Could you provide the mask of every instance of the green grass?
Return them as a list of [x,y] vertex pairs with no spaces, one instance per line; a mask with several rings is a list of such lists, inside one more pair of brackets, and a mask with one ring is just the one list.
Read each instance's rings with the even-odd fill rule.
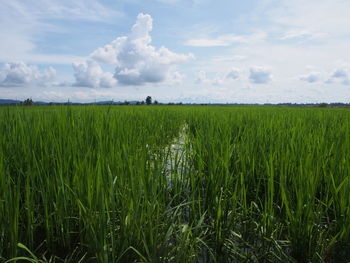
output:
[[66,106],[62,107],[0,107],[0,261],[24,257],[34,262],[349,262],[350,256],[350,109],[336,109],[265,107],[115,106]]

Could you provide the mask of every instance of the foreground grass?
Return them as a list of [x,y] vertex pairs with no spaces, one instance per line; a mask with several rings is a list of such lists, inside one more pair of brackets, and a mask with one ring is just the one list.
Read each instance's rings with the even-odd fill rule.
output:
[[[346,109],[317,109],[258,107],[112,107],[97,106],[71,107],[24,107],[0,108],[0,261],[22,256],[45,262],[191,262],[346,262],[350,260],[350,194],[350,111]],[[181,140],[181,149],[170,145]]]

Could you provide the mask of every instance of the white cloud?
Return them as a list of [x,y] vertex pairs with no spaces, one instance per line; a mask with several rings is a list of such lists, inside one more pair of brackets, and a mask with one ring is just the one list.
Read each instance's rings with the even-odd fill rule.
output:
[[89,56],[93,59],[101,63],[108,64],[116,64],[118,63],[117,56],[117,50],[120,50],[125,43],[127,39],[127,37],[118,37],[117,39],[111,42],[111,43],[99,48],[92,52],[93,53]]
[[218,75],[213,79],[208,78],[206,72],[204,71],[199,71],[197,74],[196,83],[198,84],[202,84],[221,85],[229,84],[231,81],[236,80],[240,77],[240,70],[236,69],[237,68],[233,68],[229,71],[223,76]]
[[177,85],[182,84],[185,77],[185,75],[180,73],[181,72],[176,71],[169,75],[171,76],[168,81],[168,84],[171,85]]
[[179,54],[171,51],[164,47],[156,48],[150,44],[152,40],[150,33],[152,31],[153,23],[152,17],[150,15],[142,13],[138,15],[136,23],[133,26],[130,35],[119,37],[109,44],[97,49],[91,53],[90,58],[100,63],[111,64],[116,66],[114,76],[120,85],[142,85],[148,83],[159,83],[170,79],[174,79],[174,76],[170,76],[175,72],[173,69],[176,64],[183,63],[193,58],[193,54]]
[[349,74],[347,69],[343,68],[339,68],[335,70],[334,71],[331,76],[331,78],[347,78]]
[[250,68],[250,73],[249,78],[252,83],[259,84],[266,84],[272,81],[272,77],[273,78],[272,74],[268,68],[264,67],[255,66]]
[[112,87],[116,85],[117,81],[113,77],[112,73],[108,72],[104,72],[98,63],[92,60],[88,60],[87,62],[83,63],[73,63],[73,65],[75,80],[74,86],[87,87],[95,88],[100,87]]
[[228,79],[238,79],[240,75],[240,71],[238,69],[234,68],[232,68],[227,74],[225,78]]
[[216,85],[220,86],[222,85],[226,85],[230,83],[235,80],[237,80],[240,76],[240,70],[236,69],[237,68],[233,68],[222,77],[218,76],[214,79],[213,84]]
[[304,29],[293,29],[295,30],[290,30],[284,33],[282,37],[281,38],[282,40],[299,39],[318,39],[326,36],[326,34],[322,33],[316,33],[308,31]]
[[73,1],[65,0],[38,0],[33,2],[29,2],[17,0],[13,0],[11,1],[3,1],[2,5],[3,4],[7,10],[11,11],[36,20],[47,19],[79,20],[94,21],[105,21],[113,17],[122,15],[121,12],[116,11],[106,7],[97,0],[77,0]]
[[269,16],[270,20],[274,21],[275,23],[293,28],[301,29],[309,34],[325,34],[334,37],[345,35],[349,33],[348,27],[340,25],[348,25],[350,22],[350,17],[348,14],[348,10],[350,10],[350,2],[345,0],[292,0],[294,1],[286,0],[271,0],[266,2],[265,8],[266,11],[264,15]]
[[[45,35],[55,33],[68,33],[70,30],[65,23],[66,20],[98,22],[108,22],[117,18],[121,17],[121,13],[111,8],[107,8],[97,0],[77,0],[73,1],[63,0],[44,0],[30,1],[12,0],[10,1],[1,1],[0,16],[0,62],[13,61],[19,60],[28,63],[65,64],[70,65],[78,56],[74,55],[64,54],[60,52],[56,54],[39,52],[41,43],[39,42],[47,41]],[[65,45],[62,42],[58,45]]]
[[312,72],[311,72],[307,74],[299,76],[299,80],[300,80],[310,83],[314,83],[319,82],[322,78],[322,74],[320,72],[316,72],[314,71]]
[[230,46],[233,42],[233,38],[218,38],[214,39],[206,38],[199,38],[195,39],[191,39],[185,42],[185,45],[189,46],[198,47],[211,47],[226,46]]
[[286,40],[296,38],[306,37],[310,36],[310,33],[308,31],[304,30],[290,30],[292,31],[285,32],[283,36],[281,38],[282,40]]
[[336,83],[340,83],[344,85],[350,85],[350,77],[349,72],[347,68],[341,67],[343,68],[338,68],[333,71],[330,77],[326,82],[328,84]]
[[199,84],[207,84],[211,83],[211,80],[207,78],[207,75],[205,71],[199,71],[197,74],[196,83]]
[[241,35],[229,34],[223,35],[216,37],[194,38],[190,39],[185,42],[185,45],[189,46],[198,47],[221,47],[230,46],[234,44],[248,43],[252,43],[257,42],[265,38],[267,33],[263,32],[259,32],[249,35]]
[[237,55],[232,56],[226,55],[228,56],[214,56],[212,59],[213,62],[232,62],[241,61],[247,58],[245,57],[247,56]]
[[17,62],[15,63],[6,63],[0,72],[0,86],[5,87],[27,86],[30,85],[45,85],[53,81],[56,75],[56,72],[54,68],[50,67],[43,70],[39,70],[36,66],[31,65],[27,65],[22,62]]

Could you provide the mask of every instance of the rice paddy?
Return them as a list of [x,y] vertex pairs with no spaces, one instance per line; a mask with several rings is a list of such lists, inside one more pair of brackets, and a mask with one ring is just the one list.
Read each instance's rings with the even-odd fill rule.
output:
[[349,109],[268,107],[142,106],[49,106],[43,107],[0,107],[0,261],[59,262],[298,262],[349,262],[350,258],[350,115]]

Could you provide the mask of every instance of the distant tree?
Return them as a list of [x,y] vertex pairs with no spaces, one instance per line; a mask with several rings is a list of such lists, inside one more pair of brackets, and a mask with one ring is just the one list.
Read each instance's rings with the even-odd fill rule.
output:
[[142,100],[140,104],[143,105],[146,103],[143,101]]
[[123,105],[129,105],[130,104],[126,99],[123,103]]
[[30,98],[26,98],[28,99],[24,100],[23,105],[28,106],[34,105],[33,104],[33,100]]
[[146,104],[149,105],[153,104],[152,103],[152,99],[151,96],[147,96],[146,100]]
[[155,100],[154,103],[154,105],[158,105],[159,104],[157,100]]
[[324,108],[328,107],[328,104],[326,103],[321,103],[320,102],[319,107]]

